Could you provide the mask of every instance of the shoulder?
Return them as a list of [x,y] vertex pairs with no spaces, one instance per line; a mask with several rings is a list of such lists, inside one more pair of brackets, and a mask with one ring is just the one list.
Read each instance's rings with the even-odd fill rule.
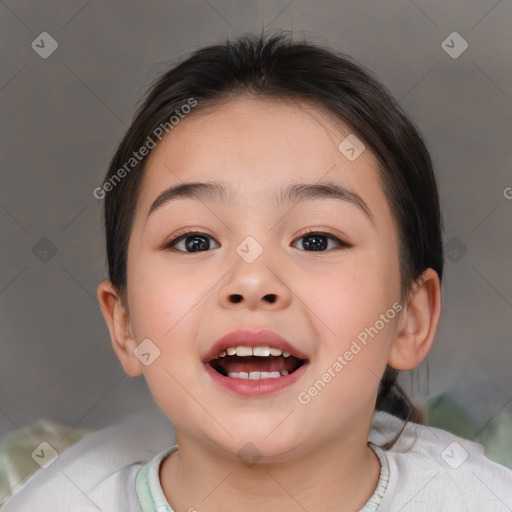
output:
[[163,450],[175,444],[175,439],[172,425],[159,409],[153,407],[130,415],[121,421],[93,432],[59,454],[56,460],[47,468],[36,471],[10,499],[2,506],[2,511],[11,512],[23,512],[27,510],[34,512],[47,512],[51,510],[79,510],[85,512],[102,510],[130,512],[140,510],[135,492],[135,479],[138,471],[149,461]]
[[[410,510],[482,511],[483,510],[504,511],[512,509],[512,470],[494,462],[485,457],[484,449],[482,445],[437,428],[412,423],[408,423],[395,445],[385,452],[389,467],[389,480],[385,495],[386,506],[391,505],[399,508],[409,502]],[[380,445],[393,438],[403,425],[403,421],[386,413],[378,412],[374,417],[370,441]]]

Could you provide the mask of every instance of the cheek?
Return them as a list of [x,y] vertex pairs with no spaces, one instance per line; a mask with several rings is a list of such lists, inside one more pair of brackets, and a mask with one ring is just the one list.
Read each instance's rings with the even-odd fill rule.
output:
[[340,265],[328,271],[314,272],[305,272],[296,278],[294,285],[297,294],[315,314],[313,316],[326,334],[338,339],[357,335],[359,331],[372,324],[379,319],[380,314],[385,313],[399,297],[399,280],[387,262],[381,262],[376,258],[363,253],[352,256],[344,265]]
[[317,353],[317,360],[310,380],[305,383],[297,399],[306,416],[311,415],[322,419],[322,423],[335,435],[340,421],[345,420],[350,423],[351,417],[372,407],[388,358],[391,345],[396,333],[399,303],[395,301],[396,295],[396,286],[389,286],[383,272],[374,268],[365,272],[347,273],[329,277],[318,283],[325,289],[331,290],[329,294],[316,294],[313,308],[317,315],[313,315],[318,335],[322,342]]
[[[157,340],[164,346],[171,344],[178,346],[188,341],[179,334],[185,324],[189,328],[197,323],[197,311],[201,308],[195,308],[207,294],[212,286],[211,277],[199,272],[191,272],[179,267],[174,268],[169,264],[157,258],[145,263],[141,258],[139,265],[133,266],[128,289],[130,306],[133,312],[133,327],[138,340],[147,337]],[[193,331],[188,330],[188,337],[193,336]]]
[[390,253],[388,258],[383,258],[379,251],[354,253],[346,263],[335,271],[326,273],[304,273],[297,289],[297,295],[307,297],[306,291],[310,290],[309,298],[303,300],[315,314],[310,316],[315,325],[316,336],[323,341],[319,349],[315,377],[321,380],[319,384],[321,390],[323,381],[329,381],[326,392],[322,391],[323,399],[341,403],[351,402],[354,397],[365,395],[369,399],[378,387],[379,381],[387,362],[391,346],[396,334],[398,315],[399,282],[398,265],[393,262],[394,255]]
[[212,285],[206,276],[195,273],[171,270],[168,265],[160,266],[153,261],[147,264],[140,260],[142,264],[132,267],[130,278],[131,286],[128,290],[130,308],[132,312],[132,321],[133,333],[138,343],[148,338],[153,344],[158,355],[148,366],[142,365],[143,373],[148,386],[155,400],[164,413],[175,422],[177,411],[186,416],[186,411],[191,407],[190,397],[184,389],[190,388],[190,375],[196,375],[201,369],[199,350],[197,343],[201,312],[201,299],[205,297]]

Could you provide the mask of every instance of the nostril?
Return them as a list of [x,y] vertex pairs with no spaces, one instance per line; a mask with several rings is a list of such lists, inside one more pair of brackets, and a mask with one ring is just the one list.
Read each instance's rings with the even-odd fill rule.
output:
[[[230,300],[234,303],[239,303],[243,298],[241,295],[237,294],[233,294],[230,296]],[[275,302],[277,298],[276,294],[268,294],[264,296],[265,300],[271,303]]]

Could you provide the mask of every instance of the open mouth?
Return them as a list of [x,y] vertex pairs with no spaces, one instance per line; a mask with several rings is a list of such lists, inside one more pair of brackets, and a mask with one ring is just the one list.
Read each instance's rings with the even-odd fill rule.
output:
[[266,346],[246,347],[248,346],[233,346],[221,351],[217,356],[209,361],[208,365],[221,375],[225,377],[236,379],[254,380],[275,379],[289,375],[296,371],[307,362],[307,360],[296,357],[280,349]]

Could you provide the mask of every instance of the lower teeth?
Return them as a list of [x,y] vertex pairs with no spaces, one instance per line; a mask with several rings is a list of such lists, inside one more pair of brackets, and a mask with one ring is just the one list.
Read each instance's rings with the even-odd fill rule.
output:
[[280,372],[276,371],[270,372],[249,372],[251,373],[243,372],[238,373],[236,372],[229,372],[227,377],[234,378],[250,380],[257,380],[271,378],[278,378],[281,376],[289,375],[287,369]]

